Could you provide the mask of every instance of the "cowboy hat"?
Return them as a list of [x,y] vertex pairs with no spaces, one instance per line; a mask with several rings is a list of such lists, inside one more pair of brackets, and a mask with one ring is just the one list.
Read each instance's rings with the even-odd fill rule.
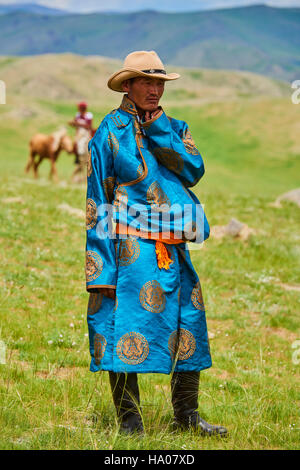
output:
[[178,79],[180,75],[176,73],[167,74],[163,64],[159,57],[155,51],[136,51],[128,54],[124,61],[123,68],[110,77],[107,84],[109,88],[115,91],[123,92],[122,86],[122,82],[128,79],[140,76],[162,79],[166,81]]

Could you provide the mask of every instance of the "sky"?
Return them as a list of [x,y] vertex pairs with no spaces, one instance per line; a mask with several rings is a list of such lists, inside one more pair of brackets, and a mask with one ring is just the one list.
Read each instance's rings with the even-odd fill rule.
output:
[[239,6],[244,6],[263,3],[270,6],[281,7],[300,7],[300,0],[211,0],[124,0],[91,0],[61,0],[0,0],[0,4],[31,3],[47,6],[55,8],[65,9],[72,12],[80,12],[82,13],[94,11],[117,11],[122,12],[148,9],[171,12],[189,11],[205,9],[225,8]]

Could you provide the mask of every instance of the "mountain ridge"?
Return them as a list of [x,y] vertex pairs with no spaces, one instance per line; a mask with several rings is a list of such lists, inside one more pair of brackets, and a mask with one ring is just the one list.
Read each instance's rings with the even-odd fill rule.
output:
[[0,15],[11,13],[18,11],[29,12],[40,15],[52,15],[71,14],[66,10],[55,8],[49,7],[37,4],[31,3],[16,3],[14,4],[4,4],[0,5]]
[[[4,4],[0,5],[0,14],[4,14],[19,11],[29,12],[40,15],[55,14],[79,15],[98,14],[127,14],[124,11],[94,10],[86,12],[78,12],[60,8],[54,8],[43,5],[27,2],[29,3],[24,3]],[[235,10],[255,7],[263,8],[267,8],[291,10],[298,10],[300,7],[290,6],[270,6],[263,3],[256,3],[258,4],[235,6],[226,6],[211,8],[204,7],[191,10],[182,11],[178,12],[170,10],[159,10],[151,8],[147,8],[134,10],[128,10],[127,13],[150,12],[178,14],[204,12],[210,11]]]
[[164,62],[185,67],[202,67],[207,68],[245,70],[288,81],[296,80],[299,76],[300,62],[300,8],[275,8],[263,5],[213,10],[204,10],[193,13],[167,13],[151,11],[141,11],[133,13],[106,13],[70,14],[51,16],[38,15],[27,12],[13,12],[0,16],[0,55],[35,55],[47,53],[59,53],[68,52],[83,55],[98,55],[121,59],[133,50],[156,50]]

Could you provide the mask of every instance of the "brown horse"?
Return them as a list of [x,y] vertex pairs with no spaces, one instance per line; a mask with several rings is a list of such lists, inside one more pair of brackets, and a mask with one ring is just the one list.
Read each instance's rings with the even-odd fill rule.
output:
[[56,164],[57,159],[61,151],[63,150],[70,154],[74,152],[74,145],[71,137],[67,136],[65,128],[60,130],[50,135],[38,134],[34,135],[30,141],[29,146],[30,150],[29,157],[25,170],[27,174],[32,166],[33,167],[34,177],[38,178],[38,168],[44,158],[50,159],[51,167],[49,178],[58,180]]

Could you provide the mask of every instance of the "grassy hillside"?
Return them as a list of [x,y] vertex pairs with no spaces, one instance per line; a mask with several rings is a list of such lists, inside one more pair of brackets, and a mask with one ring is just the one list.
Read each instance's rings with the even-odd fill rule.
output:
[[39,181],[23,173],[27,157],[28,140],[36,131],[51,132],[74,115],[76,99],[87,99],[97,122],[120,102],[121,95],[105,89],[106,79],[120,64],[100,58],[65,55],[22,58],[3,57],[0,61],[0,76],[8,85],[8,104],[0,107],[0,160],[1,164],[0,209],[1,268],[0,279],[0,339],[6,344],[6,364],[0,364],[0,449],[161,449],[172,450],[209,449],[299,449],[299,410],[297,344],[299,337],[299,208],[291,202],[283,202],[281,209],[271,205],[278,195],[299,186],[300,159],[298,106],[291,103],[289,85],[252,74],[223,71],[179,69],[183,79],[167,84],[162,103],[167,114],[187,121],[205,162],[206,173],[194,190],[204,205],[211,228],[228,223],[233,216],[255,231],[247,240],[210,237],[200,250],[191,250],[192,259],[202,284],[213,362],[213,367],[200,375],[199,413],[210,422],[225,425],[230,431],[229,439],[206,438],[188,433],[173,433],[171,426],[170,376],[160,374],[140,375],[141,397],[146,433],[141,440],[118,436],[107,373],[94,374],[90,373],[86,316],[88,295],[85,291],[84,265],[85,225],[81,213],[85,211],[85,186],[72,185],[69,178],[73,170],[73,158],[63,153],[57,162],[60,182],[55,185],[48,180],[49,164],[43,161]]
[[298,78],[300,58],[299,52],[300,38],[300,9],[282,9],[258,5],[248,7],[186,13],[162,13],[151,11],[123,14],[106,14],[102,13],[92,14],[54,16],[40,15],[24,12],[17,12],[0,16],[0,54],[19,55],[71,52],[86,55],[94,54],[123,59],[131,50],[156,50],[166,62],[181,66],[247,70],[290,81]]
[[[244,176],[255,175],[255,184],[248,187],[253,193],[268,190],[268,175],[265,173],[270,165],[274,173],[278,172],[278,192],[288,187],[289,177],[296,178],[295,167],[299,153],[299,145],[297,139],[298,127],[298,107],[292,104],[290,86],[283,82],[247,72],[218,71],[206,69],[186,69],[170,67],[171,71],[178,71],[181,75],[180,79],[166,85],[163,103],[168,113],[192,123],[191,127],[209,165],[216,164],[233,170],[241,165],[247,165],[247,172]],[[25,58],[5,57],[0,58],[0,78],[7,83],[7,105],[0,107],[3,136],[7,132],[20,132],[22,136],[20,143],[23,147],[23,154],[27,155],[27,142],[32,134],[37,131],[49,132],[66,123],[76,112],[76,102],[86,98],[95,117],[95,127],[99,124],[105,114],[120,104],[121,94],[110,91],[106,85],[108,77],[121,66],[120,62],[99,57],[83,57],[69,54],[57,55],[52,54]],[[234,173],[226,177],[226,170],[223,178],[230,178],[230,184],[236,184],[241,190],[244,186],[244,179]],[[270,186],[270,191],[274,190],[273,181]],[[286,167],[283,175],[281,164]]]

